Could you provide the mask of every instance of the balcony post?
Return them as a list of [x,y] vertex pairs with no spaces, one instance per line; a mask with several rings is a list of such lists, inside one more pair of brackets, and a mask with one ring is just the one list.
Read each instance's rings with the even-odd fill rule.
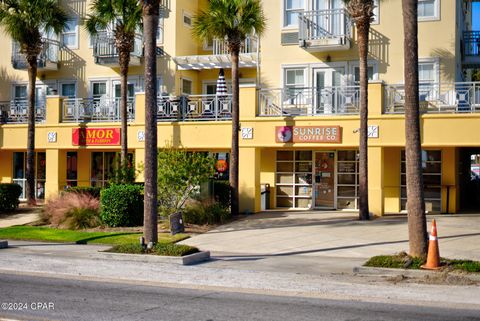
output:
[[57,124],[61,123],[62,117],[62,111],[63,97],[57,96],[59,95],[56,95],[52,96],[47,96],[46,99],[46,107],[45,105],[46,111],[46,117],[45,121],[47,125]]
[[256,85],[250,86],[244,86],[240,87],[240,120],[247,119],[251,119],[256,117],[258,109],[257,108],[257,98]]
[[375,80],[377,81],[369,81],[368,90],[368,99],[369,101],[368,106],[368,110],[369,116],[374,116],[376,117],[382,115],[384,110],[384,85],[383,81]]

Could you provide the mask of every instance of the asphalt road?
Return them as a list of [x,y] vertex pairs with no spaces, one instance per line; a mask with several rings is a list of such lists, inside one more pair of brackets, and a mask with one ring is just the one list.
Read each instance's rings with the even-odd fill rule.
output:
[[480,312],[476,310],[465,310],[347,301],[339,301],[294,297],[277,296],[169,288],[128,284],[51,278],[0,273],[0,319],[29,320],[134,320],[208,321],[293,320],[338,320],[349,321],[372,320],[420,320],[424,321],[455,320],[480,320]]

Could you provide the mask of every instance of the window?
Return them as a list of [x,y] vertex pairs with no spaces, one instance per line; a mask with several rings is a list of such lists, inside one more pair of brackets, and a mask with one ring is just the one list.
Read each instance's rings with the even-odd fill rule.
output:
[[27,85],[18,85],[14,86],[14,100],[22,100],[27,98]]
[[292,88],[299,88],[306,87],[305,73],[305,69],[301,68],[303,69],[286,69],[285,72],[285,87]]
[[435,69],[435,63],[431,62],[419,62],[418,67],[419,84],[423,84],[427,83],[431,84],[436,82]]
[[76,98],[76,87],[75,83],[62,83],[60,89],[61,87],[61,96],[71,98]]
[[[359,66],[355,66],[354,69],[354,82],[357,86],[359,84],[360,80],[360,70]],[[373,80],[374,78],[374,67],[372,66],[368,66],[367,69],[368,76],[368,80]]]
[[182,79],[182,94],[191,95],[193,91],[192,90],[192,81],[187,79]]
[[347,151],[338,151],[337,156],[337,209],[358,209],[359,184],[359,159],[357,150],[349,150]]
[[106,96],[106,82],[96,82],[92,83],[92,97],[95,98],[101,98],[102,96]]
[[156,40],[158,44],[163,44],[164,40],[164,18],[160,17],[157,31],[156,36]]
[[438,19],[439,17],[439,4],[440,0],[419,0],[418,3],[418,19],[421,20],[429,20]]
[[77,186],[78,182],[77,183],[78,175],[77,176],[78,171],[77,169],[78,159],[77,152],[67,152],[67,163],[66,186],[69,187]]
[[374,14],[372,24],[379,24],[380,22],[380,9],[379,0],[374,0],[374,4],[375,8],[374,7],[373,14]]
[[284,0],[284,26],[287,27],[298,26],[298,16],[299,12],[305,10],[305,0]]
[[74,18],[76,19],[71,19],[67,20],[66,26],[62,34],[62,45],[66,46],[66,47],[74,49],[78,48],[78,19]]
[[[36,152],[35,155],[35,194],[37,199],[43,199],[45,195],[46,159],[46,152]],[[13,152],[13,183],[16,183],[22,187],[22,193],[19,199],[25,199],[26,175],[26,152]]]

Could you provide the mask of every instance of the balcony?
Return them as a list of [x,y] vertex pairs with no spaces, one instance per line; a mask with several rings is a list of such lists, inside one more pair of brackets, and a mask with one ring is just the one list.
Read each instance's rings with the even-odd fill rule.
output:
[[[9,102],[0,102],[0,123],[4,124],[8,123],[13,124],[23,124],[28,122],[28,100],[13,100]],[[45,121],[46,114],[45,101],[37,101],[36,112],[35,116],[36,122],[40,123]]]
[[[458,82],[460,83],[442,84],[437,83],[427,84],[421,84],[419,88],[420,112],[425,113],[471,113],[480,112],[480,82]],[[386,90],[385,114],[403,114],[405,111],[405,92],[404,85],[387,85]]]
[[334,9],[332,10],[306,11],[299,13],[299,46],[310,52],[349,50],[351,41],[351,20],[345,9]]
[[480,31],[465,31],[463,34],[463,63],[465,67],[480,67]]
[[[103,97],[99,98],[87,98],[65,99],[62,106],[62,122],[74,122],[78,123],[83,122],[121,122],[120,111],[120,98],[112,98]],[[127,113],[129,121],[133,121],[135,116],[135,107],[134,98],[127,100]]]
[[228,95],[216,96],[218,95],[192,95],[179,97],[165,96],[159,96],[157,100],[157,121],[224,121],[231,120],[232,96]]
[[[212,55],[179,56],[174,58],[174,60],[177,64],[180,70],[197,70],[221,68],[231,68],[231,59],[225,40],[214,39],[212,45]],[[253,68],[257,66],[259,53],[259,41],[257,36],[250,36],[245,39],[242,45],[239,58],[239,66],[242,68]]]
[[360,90],[359,86],[343,86],[341,87],[326,87],[321,89],[311,88],[293,88],[271,89],[262,89],[259,93],[259,116],[280,116],[284,117],[303,116],[321,116],[344,115],[354,115],[359,113],[359,106]]
[[[119,67],[119,56],[118,51],[115,45],[115,40],[113,32],[99,32],[94,41],[93,52],[96,64],[113,67]],[[142,64],[143,50],[143,39],[142,35],[135,35],[134,46],[133,50],[130,55],[130,66],[138,66]]]
[[[38,57],[37,61],[38,71],[54,71],[58,70],[59,60],[59,50],[60,46],[59,42],[53,40],[47,39],[43,39],[44,43],[43,44],[42,50]],[[13,42],[12,49],[12,55],[11,59],[13,68],[20,70],[28,70],[28,64],[24,55],[20,52],[20,48],[19,43]]]

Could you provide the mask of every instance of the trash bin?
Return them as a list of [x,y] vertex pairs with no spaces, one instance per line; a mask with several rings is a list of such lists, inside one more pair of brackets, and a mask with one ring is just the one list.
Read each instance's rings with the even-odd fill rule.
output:
[[268,209],[270,209],[270,185],[268,184],[262,184],[261,187],[261,209],[262,211]]
[[182,212],[178,212],[171,215],[170,216],[170,226],[171,234],[174,235],[179,233],[183,233],[185,231],[183,219],[182,214]]

